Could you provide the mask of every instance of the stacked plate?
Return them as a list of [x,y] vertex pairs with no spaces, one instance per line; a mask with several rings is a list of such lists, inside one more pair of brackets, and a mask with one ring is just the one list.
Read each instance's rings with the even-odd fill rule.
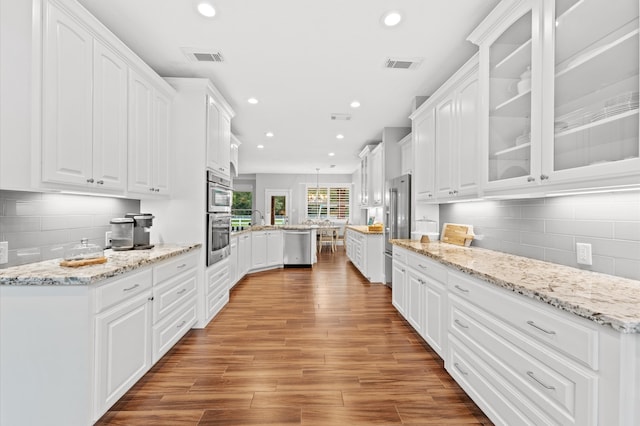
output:
[[600,111],[594,114],[590,119],[591,122],[597,121],[609,117],[633,110],[638,109],[640,97],[639,96],[639,92],[628,92],[607,100],[605,103],[605,107]]

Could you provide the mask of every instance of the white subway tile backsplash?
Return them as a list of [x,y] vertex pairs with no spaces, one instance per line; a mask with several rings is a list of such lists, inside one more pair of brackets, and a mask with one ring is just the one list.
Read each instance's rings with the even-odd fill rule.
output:
[[[474,225],[476,234],[483,234],[483,240],[474,240],[473,245],[499,251],[535,258],[588,270],[640,280],[640,191],[531,199],[494,201],[440,205],[440,222],[468,223]],[[586,242],[592,244],[593,266],[577,266],[575,242]]]
[[109,220],[114,217],[123,217],[127,212],[140,212],[140,204],[139,200],[49,193],[41,193],[0,190],[0,238],[9,242],[9,264],[0,265],[0,268],[63,257],[65,247],[79,242],[81,238],[87,237],[91,243],[104,246],[104,233],[110,229]]

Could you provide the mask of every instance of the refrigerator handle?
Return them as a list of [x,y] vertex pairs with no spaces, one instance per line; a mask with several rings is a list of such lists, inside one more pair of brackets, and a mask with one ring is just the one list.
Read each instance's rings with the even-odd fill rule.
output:
[[390,188],[390,192],[389,219],[388,223],[389,229],[389,239],[395,239],[397,235],[397,196],[398,196],[396,188]]

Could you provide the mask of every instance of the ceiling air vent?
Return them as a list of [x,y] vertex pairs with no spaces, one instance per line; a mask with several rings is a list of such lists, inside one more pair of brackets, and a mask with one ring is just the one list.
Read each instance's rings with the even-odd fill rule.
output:
[[183,52],[191,62],[210,62],[217,63],[224,62],[224,56],[219,52],[206,49],[188,48],[182,48]]
[[352,117],[351,114],[339,113],[332,113],[331,116],[331,120],[340,120],[347,121],[351,120]]
[[424,60],[421,58],[386,58],[384,65],[385,68],[396,69],[415,69],[419,67]]

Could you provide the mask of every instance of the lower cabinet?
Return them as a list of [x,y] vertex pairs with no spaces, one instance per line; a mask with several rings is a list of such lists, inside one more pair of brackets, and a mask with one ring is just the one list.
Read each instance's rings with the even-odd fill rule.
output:
[[407,321],[444,360],[446,370],[496,425],[640,425],[640,334],[623,333],[489,283],[444,265],[426,256],[394,245],[392,303]]
[[251,231],[251,257],[252,261],[251,270],[258,270],[283,264],[283,234],[281,230],[271,230],[267,231]]
[[229,289],[230,285],[229,276],[229,256],[208,268],[206,272],[205,293],[206,324],[211,321],[229,301]]
[[366,278],[371,282],[385,282],[384,269],[384,238],[383,234],[366,234],[347,227],[345,239],[347,246],[347,256],[352,263],[362,274]]
[[251,268],[252,260],[252,237],[251,232],[248,232],[238,235],[238,267],[237,276],[238,280],[245,276]]
[[238,242],[241,236],[232,236],[230,240],[230,244],[229,267],[229,277],[230,289],[239,279],[238,266],[239,262],[238,255],[239,248],[238,247]]

